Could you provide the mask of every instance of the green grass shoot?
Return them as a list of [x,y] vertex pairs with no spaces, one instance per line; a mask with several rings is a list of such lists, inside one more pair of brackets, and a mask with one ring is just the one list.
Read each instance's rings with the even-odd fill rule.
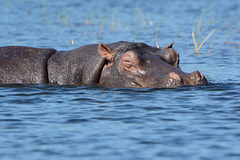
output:
[[202,46],[211,35],[215,32],[217,28],[215,28],[204,40],[196,51],[196,53],[199,53],[199,51]]
[[207,40],[216,30],[218,28],[215,28],[204,40],[200,45],[198,48],[198,45],[196,43],[194,31],[193,29],[192,35],[195,47],[195,48],[194,52],[199,53],[199,51],[202,46]]

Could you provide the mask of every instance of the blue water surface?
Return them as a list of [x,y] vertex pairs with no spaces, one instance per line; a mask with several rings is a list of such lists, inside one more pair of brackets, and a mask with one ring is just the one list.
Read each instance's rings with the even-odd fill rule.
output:
[[[50,0],[0,0],[0,46],[18,45],[45,48],[54,48],[58,50],[70,50],[84,45],[96,43],[110,43],[122,40],[133,42],[143,42],[153,46],[158,45],[162,47],[174,42],[174,49],[180,53],[180,65],[182,70],[188,72],[199,70],[206,76],[211,84],[207,86],[156,89],[146,88],[141,89],[121,88],[109,88],[98,86],[91,87],[40,85],[0,85],[0,160],[7,160],[40,160],[44,159],[53,160],[91,159],[102,160],[128,160],[132,159],[145,160],[181,160],[185,159],[204,160],[240,160],[240,46],[240,1],[236,0],[229,1],[221,0],[203,1],[185,0],[181,1],[173,0],[166,1],[160,0],[142,0],[136,1],[130,0]],[[217,29],[204,44],[199,53],[194,53],[195,46],[192,37],[193,27],[196,39],[202,42],[211,31]]]

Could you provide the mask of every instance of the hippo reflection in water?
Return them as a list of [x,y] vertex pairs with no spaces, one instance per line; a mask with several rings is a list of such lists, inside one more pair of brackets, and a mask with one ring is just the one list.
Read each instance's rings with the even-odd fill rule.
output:
[[74,85],[85,86],[100,85],[108,87],[117,87],[140,88],[148,87],[149,88],[173,88],[183,86],[207,85],[207,81],[203,74],[198,71],[190,73],[186,73],[181,70],[179,66],[179,54],[172,48],[172,44],[162,48],[155,48],[143,43],[134,43],[121,41],[111,44],[96,44],[84,46],[70,51],[57,51],[54,49],[41,49],[29,47],[15,46],[0,47],[0,84],[47,84],[47,83],[59,85]]

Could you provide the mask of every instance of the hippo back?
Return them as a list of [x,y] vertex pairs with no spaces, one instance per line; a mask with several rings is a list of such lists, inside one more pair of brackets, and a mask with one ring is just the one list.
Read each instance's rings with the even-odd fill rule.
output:
[[105,59],[100,57],[97,51],[97,49],[98,45],[94,44],[93,45],[89,45],[78,48],[73,50],[67,51],[59,51],[50,58],[48,62],[48,71],[49,81],[51,84],[64,85],[96,85],[98,82],[98,80],[105,62]]
[[57,51],[54,49],[41,49],[29,47],[15,46],[9,46],[5,47],[0,47],[0,84],[43,84],[48,83],[47,68],[47,60]]

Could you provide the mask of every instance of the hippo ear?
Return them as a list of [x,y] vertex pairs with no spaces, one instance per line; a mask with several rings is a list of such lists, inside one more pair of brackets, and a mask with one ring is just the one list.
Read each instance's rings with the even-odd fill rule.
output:
[[172,48],[172,47],[174,43],[174,42],[169,45],[162,48],[160,49],[167,49]]
[[108,45],[101,43],[100,43],[98,47],[98,51],[101,57],[103,57],[112,62],[113,60],[114,49],[113,51]]
[[133,51],[129,51],[125,53],[122,57],[120,61],[120,67],[125,71],[130,72],[128,73],[138,75],[140,74],[144,74],[144,70],[143,72],[140,68],[140,55],[137,53]]

